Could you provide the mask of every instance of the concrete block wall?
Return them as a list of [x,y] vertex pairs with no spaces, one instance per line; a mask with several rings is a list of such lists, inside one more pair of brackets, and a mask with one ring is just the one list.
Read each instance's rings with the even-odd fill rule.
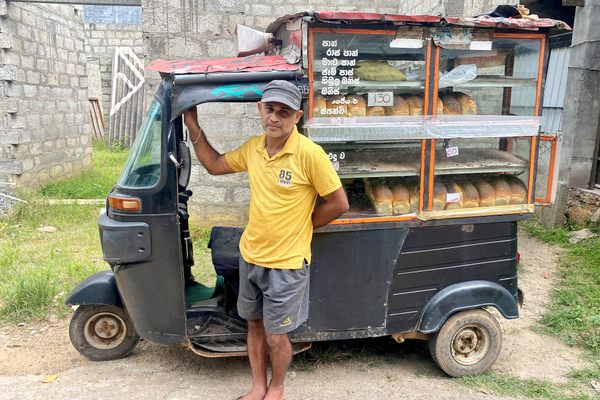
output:
[[89,63],[93,65],[92,68],[99,68],[100,72],[100,77],[102,97],[102,105],[105,127],[108,127],[108,117],[110,109],[112,80],[111,80],[113,55],[116,47],[128,47],[141,59],[145,59],[145,50],[141,24],[126,25],[120,24],[113,24],[103,25],[92,23],[86,23],[84,28],[86,40],[85,48]]
[[[422,14],[445,15],[449,3],[460,3],[461,10],[473,5],[468,0],[427,0],[418,2],[406,0],[393,1],[385,0],[373,0],[369,2],[353,0],[214,0],[183,2],[174,2],[167,0],[142,0],[144,41],[148,62],[159,58],[182,59],[197,59],[235,56],[233,33],[237,23],[263,30],[277,17],[298,12],[317,9],[322,10],[357,11],[402,14]],[[237,174],[230,177],[210,177],[199,164],[194,164],[190,185],[195,194],[191,200],[191,213],[203,224],[225,223],[242,224],[246,221],[249,198],[247,180],[244,174]],[[206,105],[199,108],[200,124],[206,132],[210,142],[221,152],[232,150],[252,135],[260,134],[261,130],[256,117],[256,104],[248,105]],[[158,83],[157,74],[146,71],[148,79],[148,92],[154,92]],[[498,0],[485,0],[474,14],[486,11],[489,4]]]
[[66,5],[43,5],[39,4],[1,1],[0,30],[0,180],[14,182],[21,186],[35,185],[47,181],[73,176],[91,164],[91,131],[88,114],[87,82],[83,22],[80,8]]

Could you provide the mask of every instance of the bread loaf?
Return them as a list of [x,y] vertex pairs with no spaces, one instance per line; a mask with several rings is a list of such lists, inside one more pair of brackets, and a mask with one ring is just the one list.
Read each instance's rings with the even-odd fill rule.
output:
[[481,179],[483,180],[478,180],[474,182],[474,184],[478,192],[479,196],[479,207],[487,207],[494,206],[496,201],[496,197],[494,188],[487,180]]
[[477,190],[475,186],[471,182],[467,181],[462,181],[464,182],[459,183],[463,196],[462,204],[462,208],[474,208],[479,207],[479,195]]
[[444,114],[443,109],[443,102],[441,98],[438,98],[437,100],[436,115],[442,115]]
[[450,95],[445,95],[440,98],[442,98],[443,106],[443,114],[446,115],[460,115],[462,111],[461,112],[461,107],[459,102],[458,102],[454,96]]
[[509,183],[507,182],[506,177],[501,175],[502,176],[497,176],[489,180],[494,189],[495,193],[495,206],[509,205],[511,197],[511,188]]
[[458,92],[454,92],[453,95],[458,102],[460,106],[462,115],[477,115],[477,108],[476,104],[472,98],[468,95],[464,93]]
[[412,95],[410,96],[405,96],[404,98],[408,104],[409,108],[409,114],[412,115],[423,115],[424,109],[424,102],[422,98],[418,96]]
[[447,196],[445,209],[447,210],[458,209],[462,208],[462,201],[463,197],[462,190],[459,185],[452,181],[444,183],[447,191]]
[[367,103],[363,97],[359,95],[350,95],[345,98],[350,102],[347,105],[347,117],[362,117],[366,116],[366,107]]
[[439,182],[434,182],[433,205],[433,210],[442,210],[445,208],[447,199],[447,189],[443,184]]
[[403,116],[410,115],[410,111],[408,102],[401,96],[397,95],[398,96],[394,96],[394,102],[393,100],[394,105],[390,107],[385,107],[385,116]]
[[400,215],[409,213],[410,209],[410,199],[409,190],[408,186],[401,182],[396,182],[391,185],[391,189],[393,198],[392,202],[393,214],[396,215]]
[[527,204],[527,189],[524,183],[518,178],[514,176],[508,176],[508,182],[510,186],[511,195],[510,199],[509,204]]
[[419,187],[417,183],[413,183],[408,185],[409,190],[410,212],[417,212],[419,209],[420,196]]
[[323,117],[327,116],[326,110],[327,106],[326,104],[326,100],[323,96],[317,95],[316,95],[313,100],[313,117]]
[[374,106],[372,107],[367,107],[366,114],[368,116],[385,116],[385,108],[381,106]]
[[367,195],[370,199],[375,210],[377,214],[384,215],[392,215],[393,211],[392,205],[393,197],[392,193],[388,185],[383,182],[378,180],[373,179],[371,180],[365,180],[365,190]]
[[328,113],[328,117],[343,117],[347,116],[347,106],[344,102],[343,104],[342,101],[343,96],[334,96],[326,100],[326,106],[328,110],[335,110],[335,112]]

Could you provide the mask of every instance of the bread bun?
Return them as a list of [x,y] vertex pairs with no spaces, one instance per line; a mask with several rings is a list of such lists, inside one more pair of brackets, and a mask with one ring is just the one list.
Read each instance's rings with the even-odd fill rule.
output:
[[347,117],[362,117],[366,116],[366,110],[367,104],[365,100],[362,96],[358,95],[352,95],[345,97],[349,102],[346,107],[347,107]]
[[398,215],[406,214],[410,212],[410,197],[409,190],[408,186],[401,182],[396,182],[391,185],[391,190],[393,198],[392,202],[393,214]]
[[447,199],[445,209],[447,210],[458,209],[462,208],[463,195],[461,187],[453,181],[444,183],[447,191]]
[[479,207],[479,194],[475,186],[471,182],[467,181],[462,181],[459,185],[462,191],[463,197],[462,204],[462,208],[474,208]]
[[433,210],[442,210],[445,208],[447,199],[447,190],[443,183],[438,182],[434,182],[433,205]]
[[409,108],[409,114],[412,115],[423,115],[424,109],[424,102],[422,98],[419,96],[412,95],[408,96],[405,96],[404,98],[408,104]]
[[496,201],[496,197],[494,188],[488,181],[481,179],[483,180],[478,180],[474,182],[474,186],[475,186],[479,194],[479,203],[480,207],[487,207],[494,206]]
[[392,215],[393,211],[392,205],[393,197],[392,193],[388,185],[381,181],[374,179],[365,179],[365,190],[367,195],[370,199],[373,206],[377,214],[382,215]]
[[472,98],[468,95],[464,93],[458,92],[454,92],[453,95],[460,105],[461,109],[461,115],[477,115],[477,108],[476,104]]
[[371,107],[367,107],[366,111],[366,115],[369,116],[385,116],[385,108],[381,106],[375,106]]
[[454,96],[450,95],[444,95],[440,98],[442,98],[443,106],[443,114],[446,115],[460,115],[462,111],[461,112],[461,107],[459,102],[458,102]]
[[403,116],[410,115],[410,110],[408,102],[401,96],[397,95],[398,96],[394,96],[393,106],[389,107],[385,107],[385,116]]
[[327,116],[326,110],[327,106],[326,104],[326,100],[323,96],[317,95],[316,95],[313,100],[313,117],[323,117]]
[[495,201],[495,206],[509,205],[511,197],[511,188],[505,176],[501,175],[490,179],[490,182],[494,189],[496,198]]

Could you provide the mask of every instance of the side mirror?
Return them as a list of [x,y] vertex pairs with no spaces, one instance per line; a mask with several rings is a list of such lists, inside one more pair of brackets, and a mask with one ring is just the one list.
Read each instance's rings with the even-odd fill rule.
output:
[[177,144],[178,161],[180,165],[178,169],[178,182],[179,186],[186,188],[190,179],[192,163],[191,154],[189,147],[186,141],[180,140]]

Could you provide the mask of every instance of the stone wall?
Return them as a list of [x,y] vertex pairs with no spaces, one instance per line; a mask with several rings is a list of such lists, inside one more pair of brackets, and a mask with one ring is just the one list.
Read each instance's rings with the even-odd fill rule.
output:
[[574,188],[570,190],[568,198],[566,216],[573,222],[581,226],[586,226],[589,222],[596,223],[600,223],[600,192],[596,190],[591,190],[579,188]]
[[142,37],[142,25],[132,25],[114,24],[102,25],[94,23],[85,23],[85,31],[86,43],[85,47],[88,61],[94,68],[98,68],[100,72],[101,87],[102,95],[102,105],[105,127],[108,127],[108,117],[110,109],[112,80],[111,80],[113,55],[116,47],[129,47],[139,58],[144,59],[145,55],[144,43]]
[[67,5],[44,5],[38,4],[0,1],[0,124],[0,181],[16,182],[19,186],[33,185],[48,181],[72,176],[91,164],[91,133],[88,114],[87,82],[83,24],[81,8]]
[[[200,59],[212,57],[235,57],[233,34],[237,23],[262,30],[277,17],[302,11],[319,9],[324,10],[357,11],[402,14],[427,14],[442,15],[449,8],[478,14],[506,1],[490,0],[480,2],[461,0],[429,0],[417,2],[406,0],[393,1],[385,0],[373,0],[369,2],[353,0],[262,0],[213,0],[182,2],[174,2],[166,0],[142,0],[144,40],[148,61],[161,58],[180,59]],[[225,177],[211,177],[196,163],[192,169],[191,188],[193,192],[191,212],[205,224],[226,223],[243,224],[246,219],[249,195],[245,174],[236,174]],[[238,105],[212,104],[199,107],[200,123],[212,144],[221,152],[232,150],[250,136],[261,132],[256,116],[256,105]],[[148,92],[156,91],[158,73],[149,76]],[[475,7],[478,2],[481,8]]]

